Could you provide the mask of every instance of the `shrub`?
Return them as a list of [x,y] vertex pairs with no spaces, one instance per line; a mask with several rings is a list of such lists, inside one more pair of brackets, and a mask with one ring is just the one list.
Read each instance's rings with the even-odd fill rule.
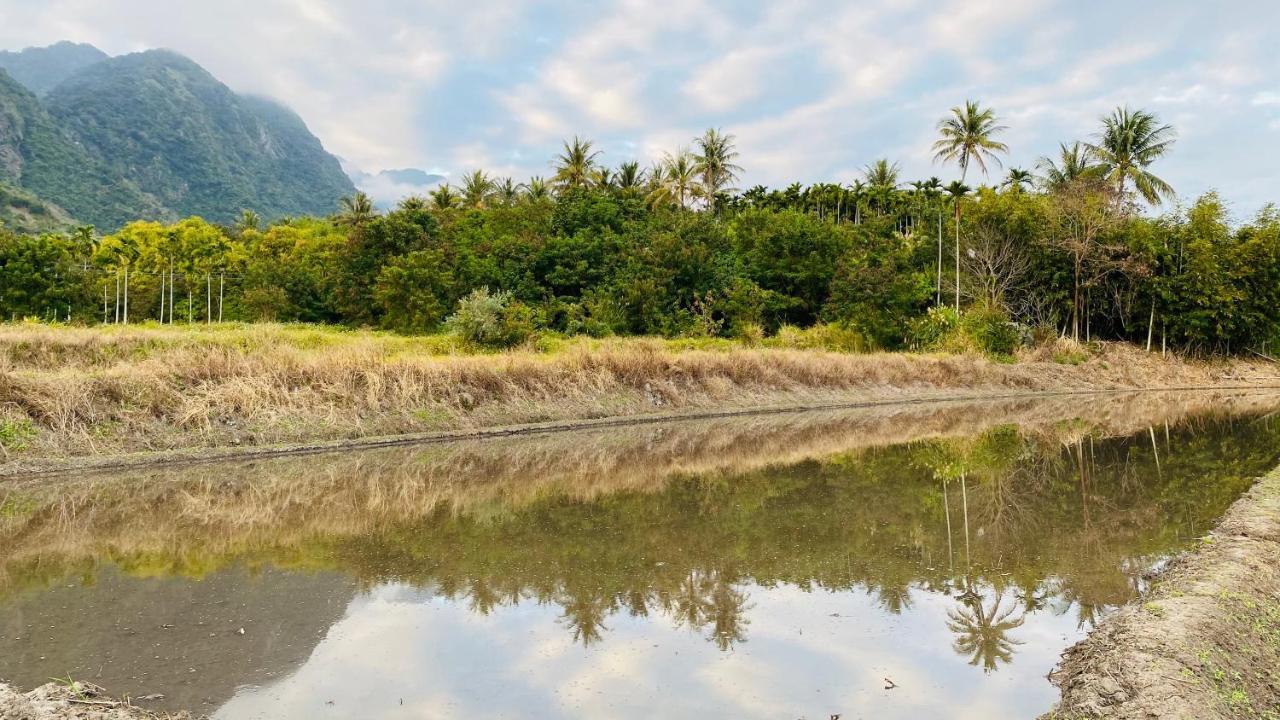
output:
[[531,308],[513,299],[510,293],[504,292],[492,293],[486,288],[479,288],[460,301],[456,312],[446,320],[448,327],[468,342],[481,347],[492,348],[509,348],[527,340],[534,332],[534,314]]
[[867,352],[868,346],[866,340],[857,330],[838,324],[818,324],[809,328],[801,329],[791,325],[782,325],[768,344],[777,347],[800,349],[819,349],[831,351],[856,353]]
[[956,332],[959,326],[959,315],[952,307],[934,307],[929,309],[926,315],[919,317],[912,321],[909,330],[909,347],[914,350],[932,350],[942,348]]
[[980,307],[971,309],[962,316],[961,323],[962,332],[983,353],[1004,357],[1011,356],[1021,343],[1021,332],[1004,311],[994,307]]

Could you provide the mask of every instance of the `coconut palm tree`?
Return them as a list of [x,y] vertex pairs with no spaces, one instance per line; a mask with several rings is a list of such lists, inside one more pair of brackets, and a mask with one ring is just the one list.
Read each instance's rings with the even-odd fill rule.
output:
[[481,170],[476,170],[464,176],[460,190],[462,194],[463,203],[466,207],[479,209],[486,207],[496,189],[496,185],[492,179]]
[[649,202],[654,205],[672,203],[684,207],[703,192],[698,179],[697,162],[694,155],[683,149],[674,154],[666,154],[661,164],[661,173],[656,187],[649,195]]
[[725,134],[714,128],[708,128],[703,135],[695,140],[697,151],[694,155],[695,169],[707,198],[713,198],[720,193],[731,193],[736,190],[732,186],[743,169],[734,162],[739,156],[736,146],[736,137],[730,134]]
[[1009,632],[1021,626],[1024,621],[1024,616],[1013,617],[1017,609],[1016,605],[1001,608],[1002,596],[998,596],[988,610],[979,597],[965,603],[957,610],[949,610],[947,627],[957,636],[953,644],[954,651],[969,658],[969,664],[976,666],[981,664],[986,674],[998,669],[999,662],[1008,663],[1012,660],[1014,647],[1023,643],[1009,636]]
[[1093,163],[1092,153],[1086,144],[1075,142],[1071,144],[1060,143],[1059,159],[1056,163],[1049,157],[1041,157],[1036,166],[1042,174],[1041,184],[1048,191],[1058,191],[1081,178],[1097,174],[1100,167]]
[[945,193],[950,197],[954,205],[955,221],[955,296],[954,301],[956,313],[960,311],[960,235],[961,213],[961,200],[970,193],[971,189],[960,181],[954,181],[944,188]]
[[337,219],[340,224],[352,229],[361,228],[377,216],[373,202],[369,196],[362,191],[357,191],[354,195],[341,198],[340,203],[340,209]]
[[951,109],[951,116],[938,121],[937,127],[940,137],[934,144],[935,161],[955,162],[961,170],[961,182],[965,181],[970,164],[976,164],[983,174],[987,174],[987,163],[992,162],[999,167],[1000,161],[996,153],[1007,153],[1009,148],[1005,144],[996,140],[995,136],[1008,128],[999,124],[993,109],[981,107],[978,101],[967,100],[963,107],[958,106]]
[[261,222],[260,217],[256,212],[250,209],[243,209],[239,217],[236,222],[235,227],[237,234],[243,235],[247,231],[256,231],[260,229]]
[[421,196],[417,195],[410,195],[401,199],[397,205],[397,210],[408,212],[416,212],[426,210],[428,206],[427,200]]
[[522,186],[514,182],[512,178],[507,177],[500,183],[495,184],[494,196],[499,204],[508,207],[514,205],[519,201],[521,194]]
[[433,210],[449,210],[458,207],[462,201],[462,197],[448,184],[442,184],[429,193]]
[[593,142],[575,136],[572,141],[563,143],[563,152],[556,157],[554,166],[556,171],[553,177],[554,184],[560,188],[578,188],[591,186],[597,159],[601,152],[593,150]]
[[637,194],[645,184],[645,173],[640,167],[639,163],[635,161],[630,161],[621,163],[614,175],[614,184],[618,191],[624,195],[631,196]]
[[1088,144],[1089,149],[1101,167],[1100,172],[1107,181],[1114,183],[1122,197],[1130,180],[1138,194],[1149,204],[1158,205],[1165,199],[1172,199],[1176,193],[1168,183],[1151,173],[1145,168],[1169,152],[1175,140],[1173,126],[1161,123],[1153,113],[1121,107],[1102,119],[1103,127],[1096,144]]
[[550,199],[551,195],[550,189],[546,180],[540,176],[533,176],[525,186],[525,190],[524,197],[531,202],[542,202]]
[[1001,184],[1001,188],[1007,188],[1016,192],[1019,192],[1034,185],[1034,175],[1029,171],[1017,167],[1008,169],[1006,177]]

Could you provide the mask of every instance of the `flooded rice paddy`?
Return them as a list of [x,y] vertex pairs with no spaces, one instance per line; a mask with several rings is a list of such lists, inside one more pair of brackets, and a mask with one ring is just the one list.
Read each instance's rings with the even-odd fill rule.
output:
[[1254,480],[1280,461],[1280,395],[1139,395],[883,408],[690,422],[0,484],[0,678],[25,690],[58,677],[92,681],[117,694],[164,695],[138,704],[158,710],[184,709],[218,718],[735,717],[813,718],[1030,717],[1050,709],[1057,694],[1045,677],[1065,650],[1113,608],[1132,599],[1163,561],[1192,545]]

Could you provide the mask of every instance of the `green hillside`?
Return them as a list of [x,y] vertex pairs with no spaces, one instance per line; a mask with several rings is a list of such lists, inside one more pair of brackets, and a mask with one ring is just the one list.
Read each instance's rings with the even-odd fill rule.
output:
[[4,69],[16,80],[37,95],[43,95],[71,75],[88,66],[107,59],[109,55],[90,45],[63,41],[47,47],[28,48],[18,52],[0,51],[0,69]]
[[61,208],[40,199],[26,191],[8,184],[0,183],[0,230],[34,234],[53,231],[65,231],[76,224]]
[[[197,64],[175,53],[158,50],[112,58],[89,66],[54,88],[45,99],[49,111],[113,177],[127,178],[171,212],[181,216],[199,215],[216,222],[231,222],[246,207],[266,217],[331,213],[341,196],[355,191],[349,179],[297,116],[272,102],[238,96]],[[101,222],[107,214],[104,209],[97,215],[77,215]],[[112,223],[124,219],[111,214]]]
[[59,121],[53,118],[33,93],[0,69],[0,181],[20,188],[48,203],[60,206],[72,217],[106,228],[113,228],[138,217],[164,219],[174,217],[154,199],[141,192],[133,182],[88,151]]

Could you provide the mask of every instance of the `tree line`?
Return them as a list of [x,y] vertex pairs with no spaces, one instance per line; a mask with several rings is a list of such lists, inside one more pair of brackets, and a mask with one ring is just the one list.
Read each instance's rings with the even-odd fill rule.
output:
[[[904,183],[896,162],[874,160],[855,183],[736,188],[742,173],[734,136],[713,128],[646,169],[634,160],[609,168],[590,139],[573,138],[553,161],[553,173],[521,183],[476,171],[383,213],[363,193],[348,197],[332,217],[287,218],[268,224],[249,210],[232,226],[218,226],[194,217],[171,224],[138,221],[104,237],[86,227],[64,234],[20,235],[0,230],[0,312],[5,319],[36,318],[84,323],[292,321],[380,327],[403,332],[435,332],[471,301],[522,327],[569,334],[758,337],[788,326],[837,325],[857,334],[868,348],[926,347],[967,324],[1016,344],[1050,336],[1119,339],[1195,353],[1268,351],[1280,337],[1280,212],[1270,205],[1243,224],[1233,224],[1223,201],[1212,193],[1157,216],[1140,210],[1174,199],[1174,190],[1151,169],[1174,146],[1174,131],[1149,112],[1120,108],[1104,118],[1092,140],[1063,144],[1032,171],[1016,168],[994,175],[1008,149],[999,139],[1005,128],[991,109],[969,100],[938,122],[935,160],[958,168],[959,178],[945,185],[938,177]],[[1000,179],[974,189],[965,184],[976,174]]]

